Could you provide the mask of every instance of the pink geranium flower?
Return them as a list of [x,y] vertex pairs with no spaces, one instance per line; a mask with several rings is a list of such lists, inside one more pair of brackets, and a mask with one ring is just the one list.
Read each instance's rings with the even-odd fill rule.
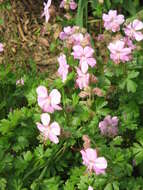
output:
[[87,45],[84,49],[83,47],[79,45],[75,45],[74,47],[73,45],[73,51],[72,55],[74,56],[74,59],[78,59],[80,60],[80,64],[82,72],[85,73],[88,71],[88,65],[91,65],[89,66],[94,67],[96,64],[96,60],[92,57],[94,52],[93,48],[92,48],[88,46]]
[[69,66],[67,63],[66,57],[64,54],[62,55],[59,57],[58,56],[59,67],[58,72],[61,77],[62,77],[62,81],[65,82],[65,81],[67,78],[67,77]]
[[117,11],[115,10],[111,10],[107,13],[109,14],[103,14],[103,18],[102,16],[104,22],[104,26],[106,30],[113,30],[111,31],[115,32],[120,30],[120,26],[124,21],[124,16],[120,14],[121,15],[117,15]]
[[71,10],[75,10],[77,8],[77,4],[74,0],[70,0],[70,8]]
[[89,73],[87,73],[86,74],[82,72],[78,67],[77,69],[77,73],[78,75],[76,81],[77,86],[81,89],[88,87],[89,83],[89,76],[90,78]]
[[142,22],[138,20],[136,18],[133,22],[126,26],[126,28],[124,30],[126,35],[132,39],[136,39],[134,40],[139,41],[143,40],[143,36],[142,32],[138,31],[143,29],[143,22]]
[[132,49],[128,47],[125,47],[125,42],[121,40],[118,40],[113,43],[110,43],[108,46],[108,50],[109,48],[111,55],[110,53],[110,58],[117,64],[121,62],[125,62],[130,60],[131,58],[131,53]]
[[68,27],[64,27],[62,32],[61,32],[59,36],[61,40],[65,40],[66,39],[71,35],[72,35],[73,31],[74,33],[74,28],[70,26],[66,26]]
[[44,1],[44,11],[41,16],[43,16],[41,17],[45,16],[45,20],[47,24],[50,18],[49,8],[51,5],[52,0],[48,0],[46,4]]
[[83,164],[88,167],[86,168],[90,171],[94,170],[93,171],[98,175],[99,174],[104,174],[105,172],[106,167],[107,169],[107,160],[103,157],[97,157],[97,154],[96,149],[88,148],[85,150],[81,150],[80,153],[82,154]]
[[41,114],[41,120],[42,124],[37,122],[37,127],[43,136],[45,141],[46,140],[48,139],[52,142],[56,144],[59,143],[59,140],[57,136],[61,135],[60,134],[60,127],[58,123],[56,122],[54,122],[50,124],[50,115],[48,113],[45,113]]
[[3,52],[4,51],[4,47],[2,43],[0,43],[0,52]]
[[48,96],[48,93],[47,88],[43,86],[39,86],[36,91],[38,95],[38,104],[44,112],[47,112],[52,113],[56,110],[60,110],[62,109],[59,105],[61,101],[61,96],[60,92],[56,89],[53,89]]

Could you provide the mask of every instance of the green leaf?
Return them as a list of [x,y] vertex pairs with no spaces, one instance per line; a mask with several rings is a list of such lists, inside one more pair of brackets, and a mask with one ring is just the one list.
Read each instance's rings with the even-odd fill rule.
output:
[[132,92],[132,93],[136,92],[137,84],[133,81],[129,79],[127,81],[127,90],[128,92]]
[[135,78],[139,75],[139,72],[135,71],[131,71],[130,73],[129,71],[128,78],[128,79],[132,79]]
[[104,189],[105,190],[113,190],[112,185],[111,183],[108,183]]

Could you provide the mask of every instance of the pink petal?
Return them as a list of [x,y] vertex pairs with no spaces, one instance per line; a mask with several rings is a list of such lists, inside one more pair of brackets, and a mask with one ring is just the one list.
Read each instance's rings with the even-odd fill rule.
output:
[[51,122],[50,129],[51,133],[52,133],[57,136],[58,135],[60,135],[60,127],[58,123],[57,122],[53,122],[52,124]]
[[98,157],[95,161],[95,167],[102,170],[107,168],[107,160],[103,157]]
[[140,20],[135,19],[132,24],[134,29],[137,30],[142,30],[143,28],[143,22],[139,21]]
[[44,126],[48,126],[50,122],[50,115],[48,113],[45,113],[41,114],[41,120]]
[[137,41],[139,41],[143,40],[143,34],[140,32],[134,32],[134,36]]
[[57,136],[50,131],[48,137],[53,143],[58,144],[59,142],[59,140]]
[[83,51],[84,51],[82,47],[83,46],[77,45],[73,46],[74,53],[73,51],[72,56],[73,54],[75,58],[78,59],[83,55]]
[[88,71],[88,65],[86,60],[83,60],[82,62],[82,58],[80,62],[81,70],[84,74],[85,73]]
[[39,131],[43,133],[45,131],[45,127],[40,123],[38,122],[36,123],[37,125],[37,129],[38,127]]
[[88,65],[91,65],[89,66],[94,67],[96,64],[96,59],[92,58],[88,58],[87,61]]
[[94,161],[97,159],[97,154],[96,149],[89,148],[85,150],[87,157],[89,160]]
[[60,103],[61,101],[61,96],[60,92],[56,89],[53,89],[49,95],[51,99],[51,104],[52,106]]
[[37,93],[39,97],[44,98],[48,96],[47,88],[44,86],[39,86],[36,90]]
[[85,57],[90,58],[88,57],[92,57],[94,52],[93,48],[92,48],[88,46],[87,45],[84,49],[84,53]]

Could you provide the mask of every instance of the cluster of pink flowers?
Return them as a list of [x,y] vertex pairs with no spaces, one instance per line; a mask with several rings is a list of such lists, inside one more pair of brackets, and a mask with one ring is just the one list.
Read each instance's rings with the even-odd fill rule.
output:
[[[90,76],[88,72],[88,70],[89,66],[93,68],[96,64],[96,60],[93,56],[94,52],[94,50],[91,46],[90,39],[90,35],[84,31],[85,32],[81,31],[81,30],[79,27],[75,26],[72,27],[68,26],[69,27],[64,27],[63,31],[61,32],[59,37],[60,37],[61,40],[65,41],[66,45],[67,46],[71,48],[72,48],[73,52],[71,54],[74,58],[75,59],[79,60],[79,67],[76,67],[77,74],[76,85],[81,89],[88,87],[89,83]],[[65,56],[63,57],[64,56],[58,58],[58,61],[60,66],[58,72],[62,78],[63,81],[65,81],[68,73],[68,68],[69,68],[66,61]]]
[[75,45],[81,45],[85,46],[88,45],[86,46],[90,45],[90,36],[87,32],[86,34],[85,31],[81,31],[81,29],[77,26],[70,27],[72,26],[70,26],[66,26],[68,27],[64,27],[62,32],[60,33],[59,38],[63,41],[65,41],[66,46],[71,47],[73,47]]
[[48,113],[44,113],[42,114],[41,115],[41,121],[42,123],[37,122],[37,127],[43,136],[44,137],[44,141],[46,141],[48,139],[52,142],[56,144],[59,143],[59,140],[57,136],[61,135],[60,134],[60,127],[58,123],[54,121],[54,122],[50,124],[50,115]]
[[[61,96],[60,92],[56,89],[53,89],[48,96],[48,93],[47,88],[44,86],[39,86],[36,91],[38,96],[37,98],[38,100],[38,105],[39,105],[43,112],[47,112],[52,113],[56,110],[60,110],[63,109],[59,105],[61,101]],[[37,123],[37,127],[46,141],[48,139],[50,140],[56,144],[59,142],[58,137],[56,137],[60,135],[60,127],[58,123],[56,122],[54,122],[50,124],[50,116],[48,113],[45,113],[41,114],[41,119],[42,125],[41,123]]]
[[126,26],[126,28],[124,28],[124,31],[126,35],[127,36],[131,39],[133,40],[136,39],[134,40],[139,41],[143,40],[143,35],[141,31],[139,31],[143,29],[143,22],[139,21],[140,20],[135,19],[133,22]]
[[62,0],[60,4],[60,8],[69,9],[70,7],[71,10],[75,10],[77,7],[77,3],[73,0]]
[[106,167],[107,169],[107,160],[103,157],[99,157],[98,158],[96,149],[88,148],[86,150],[82,150],[80,151],[82,156],[83,162],[84,165],[87,166],[88,171],[91,171],[89,172],[93,171],[97,174],[95,175],[104,174],[105,172]]
[[2,43],[0,43],[0,52],[3,52],[4,51],[4,47]]
[[[143,29],[143,22],[139,21],[140,20],[135,19],[132,23],[128,24],[124,30],[126,36],[114,42],[111,42],[108,46],[109,51],[110,49],[110,58],[117,64],[121,63],[119,62],[123,62],[123,63],[131,60],[132,58],[132,52],[135,48],[135,46],[132,41],[133,40],[139,41],[143,40],[143,35],[141,31],[139,31]],[[116,32],[120,30],[120,25],[123,24],[124,20],[124,16],[122,15],[117,15],[117,11],[115,10],[110,10],[108,14],[103,14],[103,16],[104,26],[106,30],[111,30],[114,32]]]
[[115,137],[118,133],[118,118],[116,116],[112,117],[109,115],[105,117],[104,120],[99,123],[99,128],[101,132],[102,135],[110,137]]
[[124,20],[124,16],[120,14],[121,15],[117,15],[117,11],[115,10],[111,10],[107,13],[109,14],[103,14],[103,18],[102,16],[104,22],[104,26],[106,30],[112,30],[110,31],[115,32],[120,30],[120,25],[123,24]]
[[47,24],[50,18],[49,8],[50,8],[52,0],[48,0],[46,4],[44,1],[44,10],[41,16],[41,17],[45,16],[45,21]]

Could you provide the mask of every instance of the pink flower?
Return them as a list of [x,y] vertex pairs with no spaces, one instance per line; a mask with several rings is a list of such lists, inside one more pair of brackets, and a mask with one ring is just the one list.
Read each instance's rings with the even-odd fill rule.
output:
[[93,187],[89,186],[88,189],[89,190],[93,190]]
[[89,66],[94,67],[96,64],[96,60],[92,57],[94,52],[93,48],[92,48],[88,46],[87,45],[84,49],[83,47],[79,45],[75,45],[73,48],[73,52],[72,54],[74,57],[74,59],[79,59],[80,61],[81,70],[84,74],[85,73],[88,71],[88,65],[91,65]]
[[89,83],[89,73],[86,73],[86,74],[82,72],[79,68],[77,68],[77,72],[78,76],[76,80],[76,83],[80,89],[84,89],[82,88],[88,87]]
[[70,43],[74,45],[80,45],[84,38],[83,34],[81,33],[76,33],[72,35],[71,35],[69,39]]
[[52,142],[56,144],[59,143],[59,140],[57,136],[61,135],[60,134],[60,127],[58,123],[56,122],[54,122],[50,124],[50,115],[48,113],[45,113],[41,114],[41,120],[42,124],[40,123],[36,123],[37,125],[37,127],[43,136],[45,141],[46,140],[48,139]]
[[44,11],[41,16],[43,16],[41,17],[45,16],[45,20],[47,24],[50,18],[49,8],[51,5],[52,0],[48,0],[47,3],[44,3]]
[[118,118],[115,116],[111,118],[111,116],[109,115],[105,117],[104,120],[99,123],[99,127],[102,135],[110,137],[115,137],[118,133]]
[[3,52],[4,51],[4,47],[2,43],[0,43],[0,52]]
[[98,175],[99,174],[104,174],[105,172],[106,167],[107,169],[107,160],[103,157],[97,157],[97,154],[96,149],[88,148],[85,150],[81,150],[80,153],[82,154],[83,164],[88,167],[86,168],[90,171],[94,170],[93,171]]
[[65,40],[66,39],[74,32],[74,28],[70,27],[72,26],[66,26],[68,27],[64,27],[63,31],[61,32],[59,37],[60,37],[61,40]]
[[39,86],[36,91],[38,95],[38,104],[44,112],[47,112],[52,113],[56,110],[61,110],[62,108],[57,104],[60,104],[61,100],[61,96],[60,92],[56,89],[53,89],[48,96],[48,93],[47,88],[43,86]]
[[102,17],[104,21],[104,26],[106,30],[113,30],[111,31],[115,32],[120,30],[120,26],[124,21],[124,16],[122,15],[117,15],[117,11],[115,10],[111,10],[107,13],[109,14],[103,14],[103,17]]
[[133,22],[126,26],[126,28],[124,30],[126,35],[132,39],[136,39],[134,40],[139,41],[143,40],[143,34],[138,30],[142,30],[143,28],[143,22],[139,21],[140,20],[135,19]]
[[62,77],[62,80],[64,83],[67,77],[69,66],[67,63],[66,56],[64,54],[62,55],[59,57],[58,56],[59,67],[58,72],[61,77]]
[[75,2],[73,1],[75,0],[70,0],[70,8],[71,10],[75,10],[77,7],[77,3]]
[[22,78],[16,81],[16,85],[24,85],[24,80]]
[[109,48],[111,55],[110,53],[110,58],[117,64],[121,62],[125,62],[130,60],[131,58],[131,50],[132,52],[131,48],[127,47],[129,48],[125,47],[125,42],[121,40],[118,40],[113,43],[110,43],[108,46],[108,50]]

